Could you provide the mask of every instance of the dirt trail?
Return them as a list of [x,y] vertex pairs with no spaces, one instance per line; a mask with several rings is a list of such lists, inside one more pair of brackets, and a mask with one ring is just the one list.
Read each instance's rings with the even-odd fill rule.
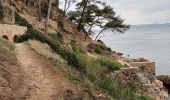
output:
[[15,99],[13,100],[62,100],[68,98],[72,98],[74,94],[73,95],[73,91],[77,91],[76,90],[71,82],[65,78],[64,79],[64,75],[62,74],[53,66],[45,59],[32,50],[28,45],[24,44],[16,44],[16,55],[20,65],[21,65],[21,75],[20,90],[19,88],[16,92]]

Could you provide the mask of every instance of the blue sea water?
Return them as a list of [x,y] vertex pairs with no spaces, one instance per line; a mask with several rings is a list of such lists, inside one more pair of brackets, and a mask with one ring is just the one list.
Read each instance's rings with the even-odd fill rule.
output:
[[135,57],[135,58],[139,57],[143,57],[155,62],[156,62],[156,74],[159,75],[170,75],[170,26],[156,26],[152,25],[154,26],[132,26],[132,28],[128,31],[122,34],[109,31],[105,31],[104,34],[105,34],[103,38],[102,39],[105,43],[108,46],[112,48],[112,50],[116,51],[121,52],[125,55],[124,56],[130,55],[131,57]]

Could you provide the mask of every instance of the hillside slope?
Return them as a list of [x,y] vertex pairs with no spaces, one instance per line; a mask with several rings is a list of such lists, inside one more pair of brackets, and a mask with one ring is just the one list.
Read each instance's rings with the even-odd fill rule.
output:
[[15,48],[13,44],[1,38],[0,39],[0,100],[11,100],[13,99],[13,95],[18,87],[19,87],[21,80],[20,82],[19,73],[20,72],[19,65],[17,63],[17,59],[13,53],[14,48]]
[[53,66],[45,59],[44,60],[42,56],[40,56],[33,51],[28,45],[24,44],[16,44],[16,56],[18,60],[21,67],[21,73],[20,73],[22,77],[22,85],[19,89],[17,97],[14,99],[17,100],[23,99],[28,100],[57,100],[63,98],[64,100],[67,98],[72,99],[76,99],[78,98],[80,94],[78,95],[79,90],[67,79],[65,77],[62,73]]
[[77,100],[81,99],[83,94],[82,93],[80,89],[74,84],[70,81],[62,71],[57,69],[46,59],[39,55],[25,43],[18,44],[14,44],[0,38],[0,100],[62,100],[60,99],[67,100]]

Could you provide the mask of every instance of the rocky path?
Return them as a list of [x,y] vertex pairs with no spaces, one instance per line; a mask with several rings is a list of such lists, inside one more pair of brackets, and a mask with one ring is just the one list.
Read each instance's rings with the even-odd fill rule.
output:
[[28,45],[24,44],[16,44],[16,56],[18,60],[21,67],[20,70],[21,75],[20,84],[20,89],[17,90],[16,93],[14,100],[62,100],[65,98],[73,98],[75,94],[74,95],[73,91],[76,92],[76,90],[71,82],[65,78],[64,79],[64,75],[62,74],[53,66],[45,59],[32,50]]

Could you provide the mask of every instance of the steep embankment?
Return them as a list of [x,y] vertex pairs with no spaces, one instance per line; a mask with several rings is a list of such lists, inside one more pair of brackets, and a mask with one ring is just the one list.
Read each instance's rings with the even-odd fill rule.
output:
[[20,83],[19,78],[19,68],[17,62],[16,62],[17,60],[14,54],[13,53],[14,48],[15,48],[13,44],[0,38],[0,100],[12,100],[13,96],[13,93],[14,95],[16,89],[18,88]]
[[72,83],[69,81],[63,73],[49,63],[46,59],[39,55],[26,44],[23,43],[19,44],[14,44],[5,40],[0,38],[0,100],[57,100],[61,99],[65,100],[67,99],[72,100],[72,99],[76,100],[80,98],[81,96],[79,89]]
[[21,66],[21,68],[22,84],[17,93],[16,96],[15,100],[23,99],[28,100],[57,100],[62,98],[65,99],[75,99],[78,97],[76,96],[78,92],[76,88],[70,81],[63,77],[65,76],[55,68],[45,59],[41,56],[35,53],[30,47],[25,44],[16,44],[16,56]]

